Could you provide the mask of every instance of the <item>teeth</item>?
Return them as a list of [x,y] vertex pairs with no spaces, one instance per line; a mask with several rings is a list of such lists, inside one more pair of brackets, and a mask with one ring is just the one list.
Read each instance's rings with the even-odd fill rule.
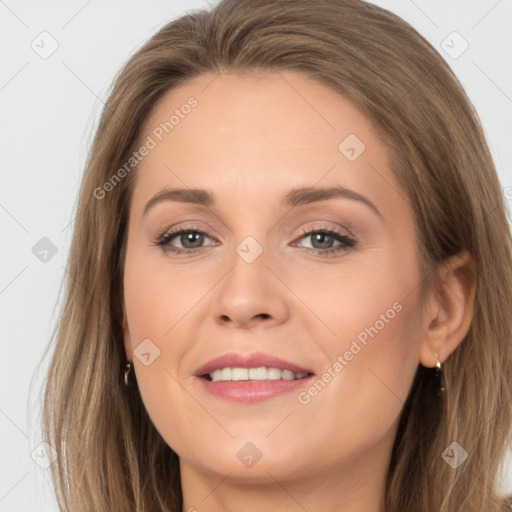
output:
[[210,373],[210,377],[212,381],[246,381],[283,380],[295,380],[304,378],[308,374],[304,373],[297,373],[287,370],[282,370],[278,368],[272,368],[260,367],[258,368],[228,368],[218,369]]
[[268,372],[267,368],[263,367],[259,368],[251,368],[248,373],[249,375],[249,380],[267,380]]
[[269,368],[267,371],[267,380],[278,380],[282,378],[282,372],[280,369],[276,368]]
[[231,371],[231,380],[234,381],[248,380],[249,376],[249,370],[246,368],[232,368]]

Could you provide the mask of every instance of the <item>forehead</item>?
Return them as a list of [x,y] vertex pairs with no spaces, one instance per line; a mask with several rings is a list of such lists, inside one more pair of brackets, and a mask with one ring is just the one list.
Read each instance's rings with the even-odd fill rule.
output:
[[[211,141],[220,149],[234,150],[233,141],[244,139],[246,145],[243,152],[244,158],[250,150],[267,146],[277,146],[276,142],[286,142],[282,152],[292,149],[305,154],[311,149],[320,147],[338,154],[338,144],[345,136],[352,134],[365,139],[366,150],[379,143],[376,135],[372,133],[372,123],[347,99],[322,84],[298,73],[288,71],[284,72],[261,72],[257,74],[204,74],[167,92],[155,106],[143,129],[144,134],[156,133],[157,138],[165,139],[171,144],[197,147]],[[247,144],[249,138],[252,144]],[[192,102],[195,106],[189,107]]]
[[392,178],[387,167],[388,156],[386,148],[373,130],[373,124],[350,101],[323,85],[298,73],[286,71],[251,74],[205,74],[167,92],[156,105],[145,123],[140,141],[152,141],[152,148],[139,164],[134,202],[141,201],[168,185],[213,190],[233,200],[235,196],[246,203],[281,197],[284,190],[292,186],[341,185],[354,189],[363,188],[371,195],[377,196]]

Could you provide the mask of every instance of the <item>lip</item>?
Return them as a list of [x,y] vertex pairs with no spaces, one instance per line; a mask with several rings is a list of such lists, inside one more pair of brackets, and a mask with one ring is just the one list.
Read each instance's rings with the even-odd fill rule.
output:
[[[209,361],[196,370],[195,375],[202,386],[208,393],[219,398],[232,401],[249,403],[262,401],[286,393],[293,392],[310,383],[314,376],[312,371],[297,364],[269,354],[256,352],[258,353],[244,354],[231,353],[220,356]],[[201,377],[218,369],[226,368],[229,367],[247,368],[270,367],[291,371],[295,373],[311,374],[302,379],[296,380],[234,381],[210,381]]]
[[229,353],[215,358],[207,362],[196,370],[195,376],[201,377],[212,372],[217,369],[221,369],[230,367],[247,368],[272,367],[291,371],[295,373],[313,373],[312,370],[302,367],[299,365],[267,353],[256,352],[248,354]]

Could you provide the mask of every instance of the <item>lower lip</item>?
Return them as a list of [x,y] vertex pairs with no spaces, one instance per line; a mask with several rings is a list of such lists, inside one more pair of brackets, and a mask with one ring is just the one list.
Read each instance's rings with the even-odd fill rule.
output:
[[299,380],[278,380],[256,381],[209,381],[203,378],[199,378],[206,391],[215,396],[232,401],[243,402],[259,402],[286,393],[296,391],[311,381],[313,375]]

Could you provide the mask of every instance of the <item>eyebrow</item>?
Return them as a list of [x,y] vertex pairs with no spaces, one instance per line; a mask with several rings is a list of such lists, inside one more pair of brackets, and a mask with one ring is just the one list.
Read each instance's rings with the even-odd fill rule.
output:
[[[383,220],[383,216],[375,204],[366,197],[350,189],[340,186],[331,186],[333,187],[315,188],[309,187],[293,189],[284,194],[280,201],[283,206],[294,207],[313,203],[339,197],[363,203]],[[162,202],[171,201],[194,204],[208,207],[213,206],[215,202],[213,194],[209,191],[201,189],[192,189],[165,189],[153,196],[147,203],[144,209],[143,215],[146,215],[149,210],[157,204]]]

